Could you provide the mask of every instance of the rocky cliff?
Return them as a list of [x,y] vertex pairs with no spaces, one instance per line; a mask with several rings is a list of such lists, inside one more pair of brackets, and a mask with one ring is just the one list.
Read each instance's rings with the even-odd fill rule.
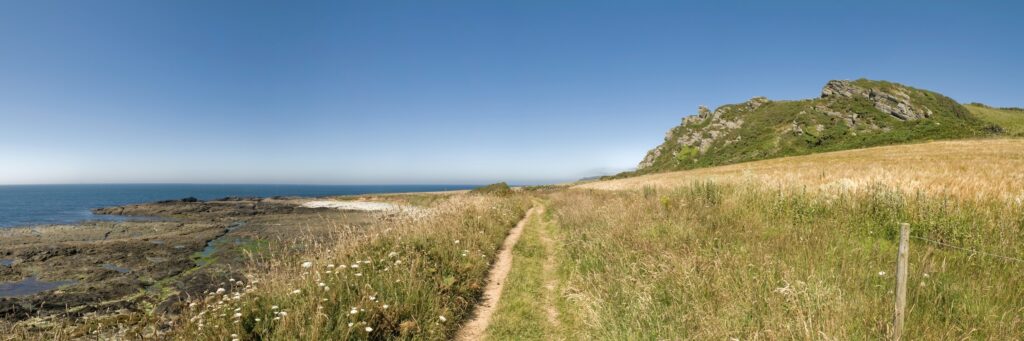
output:
[[818,98],[795,101],[772,101],[763,97],[756,97],[742,103],[722,106],[714,110],[701,106],[695,115],[685,117],[680,125],[669,130],[663,143],[650,151],[639,164],[638,173],[666,170],[684,169],[733,163],[776,157],[933,139],[974,137],[995,134],[1000,129],[978,119],[962,106],[951,99],[940,94],[895,83],[860,79],[855,81],[835,80],[826,83]]

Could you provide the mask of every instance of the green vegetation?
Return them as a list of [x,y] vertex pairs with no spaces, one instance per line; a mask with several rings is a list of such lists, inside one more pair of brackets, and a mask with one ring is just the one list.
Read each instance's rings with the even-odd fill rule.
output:
[[259,254],[275,256],[261,261],[268,269],[261,273],[254,273],[207,296],[186,312],[178,323],[175,336],[180,339],[313,340],[380,339],[444,339],[452,336],[480,298],[490,263],[511,227],[519,220],[530,205],[529,199],[522,196],[480,196],[456,197],[433,206],[429,216],[386,221],[375,232],[364,236],[338,240],[338,245],[307,245],[302,253],[294,253],[283,249]]
[[[564,247],[557,260],[558,297],[559,334],[569,339],[887,339],[891,323],[898,222],[910,222],[913,236],[1019,258],[1024,256],[1024,206],[996,202],[967,204],[954,199],[904,195],[879,187],[869,193],[829,196],[709,183],[697,183],[672,190],[604,191],[563,191],[549,195],[555,243]],[[1018,339],[1024,336],[1020,276],[1024,264],[943,247],[914,238],[910,251],[910,281],[906,339]],[[506,292],[511,297],[499,316],[506,325],[494,325],[490,331],[501,340],[548,333],[552,320],[537,310],[543,299],[538,283],[538,264],[543,253],[535,236],[524,239],[513,269]]]
[[1006,134],[1014,136],[1024,136],[1024,109],[1016,108],[993,108],[982,104],[972,103],[965,106],[970,112],[981,120],[1000,127]]
[[483,194],[504,195],[512,194],[512,190],[508,184],[504,182],[500,182],[498,183],[492,184],[473,189],[469,193],[476,194]]
[[557,339],[560,332],[557,321],[557,316],[551,316],[550,312],[557,312],[558,296],[554,266],[556,261],[556,247],[550,237],[552,226],[550,216],[535,215],[524,228],[523,234],[513,249],[514,269],[506,279],[500,302],[487,331],[489,337],[502,340],[546,340]]
[[[976,110],[969,110],[944,95],[889,82],[864,80],[850,82],[854,86],[899,98],[922,111],[931,111],[930,117],[911,120],[902,120],[877,108],[873,98],[855,96],[849,97],[837,96],[795,101],[772,101],[756,99],[740,104],[726,105],[672,129],[663,145],[659,147],[660,154],[649,165],[636,172],[622,174],[618,177],[672,170],[691,169],[788,156],[932,140],[970,138],[998,135],[1003,130],[1020,129],[1020,120],[1009,120],[1005,115],[990,119],[978,119]],[[698,150],[696,143],[705,144]]]

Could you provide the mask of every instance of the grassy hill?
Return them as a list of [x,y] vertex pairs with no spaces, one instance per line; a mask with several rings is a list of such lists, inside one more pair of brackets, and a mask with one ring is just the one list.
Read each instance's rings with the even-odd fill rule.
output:
[[697,115],[684,118],[682,124],[669,131],[663,144],[650,151],[640,164],[636,173],[647,173],[670,170],[688,169],[780,157],[928,140],[966,138],[996,135],[1013,128],[1003,128],[1004,123],[1017,121],[1005,118],[1004,111],[990,113],[977,109],[970,109],[941,94],[895,83],[862,79],[854,81],[831,81],[826,84],[819,98],[794,101],[773,101],[759,96],[742,103],[721,106],[713,111],[701,106]]
[[972,103],[963,106],[979,119],[998,126],[1008,135],[1015,136],[1024,136],[1024,109],[1020,108],[995,108],[979,103]]

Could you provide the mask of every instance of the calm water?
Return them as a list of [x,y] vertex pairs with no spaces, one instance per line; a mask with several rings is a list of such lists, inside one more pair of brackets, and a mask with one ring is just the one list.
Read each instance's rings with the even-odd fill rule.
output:
[[93,208],[193,197],[206,200],[232,196],[247,197],[348,195],[378,193],[415,192],[466,189],[474,187],[467,185],[181,185],[24,185],[0,186],[0,227],[24,226],[29,225],[74,223],[85,220],[96,220],[125,219],[121,217],[93,215],[89,210]]

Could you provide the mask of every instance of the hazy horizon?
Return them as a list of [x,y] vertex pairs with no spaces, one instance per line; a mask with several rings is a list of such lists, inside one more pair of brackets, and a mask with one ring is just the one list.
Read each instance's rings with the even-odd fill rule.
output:
[[1023,29],[1016,23],[1022,4],[997,2],[707,3],[517,2],[513,3],[445,2],[216,2],[59,1],[0,3],[0,123],[0,184],[416,184],[555,183],[631,170],[667,131],[700,105],[713,107],[761,96],[779,100],[816,97],[827,80],[866,78],[892,81],[939,92],[962,102],[978,101],[995,106],[1024,106],[1019,37]]

